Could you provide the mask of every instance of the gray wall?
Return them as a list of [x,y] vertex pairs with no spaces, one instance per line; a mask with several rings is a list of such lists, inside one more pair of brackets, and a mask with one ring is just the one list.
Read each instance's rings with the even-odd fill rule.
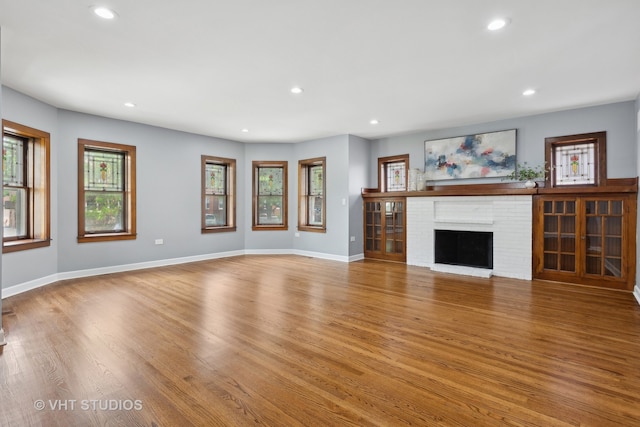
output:
[[[421,132],[381,139],[373,141],[370,161],[372,166],[368,186],[377,187],[377,158],[381,157],[408,153],[410,157],[410,167],[424,170],[424,141],[443,138],[510,129],[517,129],[517,154],[518,162],[526,161],[532,164],[544,164],[544,141],[546,137],[560,136],[601,131],[607,131],[607,174],[609,178],[637,177],[636,134],[635,124],[636,118],[635,102],[630,101],[593,107],[569,110],[453,128]],[[474,179],[473,183],[500,182],[499,178],[495,179]],[[438,184],[456,184],[461,181],[439,181]]]
[[[298,143],[294,147],[295,158],[291,165],[292,170],[297,171],[298,161],[318,157],[326,157],[326,233],[322,233],[303,231],[298,232],[298,237],[294,236],[292,248],[298,250],[321,253],[343,257],[348,256],[349,212],[349,188],[346,184],[349,179],[349,140],[347,135],[332,137]],[[297,172],[294,172],[295,181],[290,188],[290,197],[295,196],[296,205],[289,203],[291,207],[297,209],[297,195],[298,189]],[[293,229],[297,229],[297,215],[294,216],[295,223],[291,224]]]
[[349,236],[356,239],[349,242],[349,256],[363,256],[364,240],[363,209],[361,192],[363,188],[369,187],[368,182],[368,178],[370,175],[370,163],[369,159],[370,147],[371,141],[356,136],[350,135],[349,138],[349,208]]
[[[67,111],[59,111],[59,137],[57,141],[59,153],[60,182],[65,184],[59,188],[59,272],[65,272],[230,251],[242,249],[244,244],[243,232],[244,224],[240,221],[237,232],[202,234],[200,230],[201,187],[200,164],[202,154],[237,159],[238,177],[244,176],[244,156],[242,144],[234,142],[164,129],[140,124]],[[77,243],[77,144],[78,138],[118,143],[136,146],[137,202],[137,239],[126,241]],[[238,186],[237,208],[238,220],[243,221],[245,208],[243,186]],[[164,239],[164,245],[155,245],[155,239]]]

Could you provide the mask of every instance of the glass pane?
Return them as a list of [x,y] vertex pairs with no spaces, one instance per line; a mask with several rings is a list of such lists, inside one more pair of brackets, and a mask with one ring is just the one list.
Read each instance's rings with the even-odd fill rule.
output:
[[3,193],[4,206],[3,219],[4,228],[3,229],[3,236],[6,238],[27,237],[27,191],[23,188],[9,188],[5,187]]
[[562,216],[561,218],[560,216],[561,222],[561,233],[575,233],[575,217],[571,216]]
[[557,237],[554,235],[550,237],[545,236],[544,241],[544,251],[554,251],[554,252],[558,250],[558,241]]
[[124,193],[114,193],[85,191],[85,232],[92,233],[120,232],[125,231],[124,216]]
[[561,250],[562,252],[575,253],[575,238],[576,237],[573,236],[569,237],[562,237],[561,240]]
[[623,202],[618,200],[619,201],[611,201],[611,214],[616,215],[622,215],[623,209]]
[[321,226],[323,223],[322,212],[323,198],[320,194],[320,196],[315,196],[308,197],[308,214],[309,216],[308,221],[309,225],[316,225]]
[[622,217],[604,217],[605,223],[605,234],[611,236],[622,236]]
[[323,171],[323,165],[315,165],[309,167],[309,184],[308,182],[309,190],[309,195],[316,196],[323,196],[323,178],[324,180]]
[[585,208],[586,214],[594,214],[596,213],[595,206],[595,201],[587,201],[585,204]]
[[219,226],[223,226],[227,225],[227,197],[220,195],[207,195],[205,198],[205,227]]
[[556,254],[552,253],[545,253],[544,256],[544,268],[546,269],[557,270],[558,268],[558,258]]
[[622,253],[622,237],[606,237],[605,240],[604,254],[608,257],[621,257]]
[[575,201],[567,201],[566,204],[566,212],[564,213],[570,214],[574,214],[575,212]]
[[550,201],[545,201],[544,204],[544,213],[553,213],[553,203]]
[[595,184],[595,143],[581,143],[581,144],[561,146],[555,147],[555,165],[552,166],[555,173],[555,177],[556,185],[587,184]]
[[90,150],[86,149],[84,156],[84,168],[85,178],[84,180],[85,190],[104,191],[124,191],[124,163],[125,158],[124,153],[113,152],[109,151]]
[[601,218],[599,217],[595,217],[591,216],[593,217],[587,217],[586,220],[586,226],[587,234],[598,235],[600,235],[601,231]]
[[600,254],[602,251],[602,240],[600,236],[586,236],[586,249],[587,253],[592,255],[595,254]]
[[564,212],[564,202],[562,201],[559,201],[555,202],[555,213],[559,214],[563,214]]
[[258,225],[283,225],[282,210],[283,196],[258,196]]
[[406,189],[406,168],[404,160],[403,162],[399,162],[387,163],[385,165],[386,170],[387,186],[387,191],[402,191]]
[[622,277],[621,270],[621,258],[605,258],[605,276]]
[[379,212],[375,212],[374,215],[374,224],[378,225],[381,224],[381,213]]
[[258,192],[259,195],[283,195],[284,186],[283,185],[283,167],[258,167],[258,181],[259,179]]
[[3,169],[3,173],[4,185],[7,185],[20,187],[25,186],[25,168],[24,161],[25,157],[26,141],[21,138],[15,137],[8,135],[4,135],[3,140],[3,161],[2,165]]
[[601,273],[601,257],[587,256],[586,259],[586,267],[585,269],[586,273],[591,274],[595,274],[600,275]]
[[560,270],[563,271],[567,271],[574,272],[575,270],[575,256],[573,255],[565,254],[561,254],[560,259]]
[[598,204],[598,214],[602,215],[606,215],[609,213],[608,206],[608,201],[599,201]]
[[205,190],[206,194],[212,194],[223,195],[227,194],[227,189],[226,180],[227,176],[226,165],[216,164],[210,164],[208,162],[205,166]]
[[545,216],[544,219],[544,229],[545,233],[557,233],[558,229],[558,220],[556,216]]

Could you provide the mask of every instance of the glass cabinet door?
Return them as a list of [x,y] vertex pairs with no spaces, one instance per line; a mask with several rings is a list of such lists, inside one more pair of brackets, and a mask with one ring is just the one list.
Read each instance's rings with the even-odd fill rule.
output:
[[544,202],[543,213],[544,242],[543,257],[544,270],[550,270],[572,272],[576,272],[576,251],[577,247],[576,230],[576,200],[549,200]]
[[404,236],[403,213],[403,201],[387,201],[385,204],[385,252],[390,253],[404,253]]
[[585,244],[586,261],[585,266],[585,273],[602,276],[622,277],[623,223],[623,200],[585,200],[586,223]]

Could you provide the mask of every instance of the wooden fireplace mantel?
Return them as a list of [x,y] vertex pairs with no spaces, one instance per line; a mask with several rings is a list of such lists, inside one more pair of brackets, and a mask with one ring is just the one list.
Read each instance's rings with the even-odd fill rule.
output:
[[427,186],[424,191],[386,192],[381,192],[376,188],[363,188],[361,193],[363,198],[398,197],[426,197],[449,196],[481,196],[504,195],[526,195],[581,194],[633,193],[638,193],[638,177],[633,178],[624,178],[608,179],[606,185],[596,186],[567,186],[551,188],[547,188],[544,182],[539,182],[538,187],[531,189],[524,188],[524,184],[520,182],[480,184],[442,185]]

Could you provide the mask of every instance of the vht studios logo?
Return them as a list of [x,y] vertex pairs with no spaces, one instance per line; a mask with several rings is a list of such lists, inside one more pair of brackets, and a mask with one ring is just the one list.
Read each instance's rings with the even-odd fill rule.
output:
[[143,405],[141,400],[117,400],[113,399],[105,400],[84,400],[68,399],[64,400],[57,399],[53,400],[36,400],[34,403],[34,408],[39,411],[45,410],[58,411],[72,411],[76,410],[91,411],[139,411],[143,409]]

